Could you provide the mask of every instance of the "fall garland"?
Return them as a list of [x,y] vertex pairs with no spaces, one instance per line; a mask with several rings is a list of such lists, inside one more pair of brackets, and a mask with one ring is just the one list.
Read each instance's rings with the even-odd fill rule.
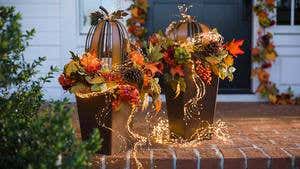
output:
[[145,25],[147,17],[148,9],[148,0],[133,0],[133,4],[130,6],[128,10],[130,11],[131,15],[131,16],[127,21],[128,32],[132,35],[132,39],[133,37],[142,47],[142,45],[146,38],[147,29],[146,29]]
[[277,57],[277,53],[275,49],[275,46],[272,41],[273,37],[272,33],[266,31],[266,29],[271,27],[275,25],[275,21],[270,14],[274,12],[275,8],[276,8],[274,0],[258,0],[256,4],[253,9],[257,17],[258,17],[259,27],[257,34],[258,34],[258,37],[256,45],[252,50],[252,59],[255,64],[256,62],[258,66],[253,69],[253,76],[258,78],[259,84],[256,90],[262,97],[267,99],[273,104],[280,104],[284,105],[289,104],[299,104],[299,98],[294,98],[293,92],[292,92],[291,88],[288,88],[288,91],[284,93],[280,93],[278,87],[277,89],[276,84],[270,81],[270,73],[266,70],[271,68]]

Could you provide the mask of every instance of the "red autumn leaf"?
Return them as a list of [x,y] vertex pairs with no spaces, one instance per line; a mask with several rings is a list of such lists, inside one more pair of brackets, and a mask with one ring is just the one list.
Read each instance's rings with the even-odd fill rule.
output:
[[244,54],[244,51],[240,48],[243,44],[244,40],[237,40],[233,39],[232,41],[227,44],[226,45],[225,47],[228,52],[235,57],[238,57],[236,56],[240,55]]
[[178,66],[171,67],[170,72],[172,76],[175,76],[177,73],[178,75],[183,77],[184,76],[184,72],[182,66],[180,65],[176,65]]

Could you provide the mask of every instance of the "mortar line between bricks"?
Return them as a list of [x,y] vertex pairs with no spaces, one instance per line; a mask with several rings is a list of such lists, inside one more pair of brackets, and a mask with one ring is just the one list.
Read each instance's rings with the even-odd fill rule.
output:
[[195,149],[193,149],[193,151],[196,157],[197,161],[197,169],[201,169],[201,158],[199,150],[198,151],[195,147]]
[[248,161],[246,153],[240,148],[237,149],[240,151],[244,158],[244,165],[245,165],[244,169],[247,169],[248,167]]
[[104,154],[101,159],[101,169],[106,169],[106,163],[105,165],[106,157]]
[[222,153],[218,147],[216,146],[218,145],[212,144],[212,148],[215,152],[216,154],[220,159],[220,169],[224,169],[224,157]]
[[268,158],[267,163],[267,169],[271,169],[271,160],[272,160],[271,156],[268,155],[263,149],[264,148],[261,148],[254,144],[252,144],[253,148],[254,148],[260,151]]
[[127,150],[126,156],[126,160],[125,169],[130,169],[130,162],[131,154],[131,150],[129,150],[128,152]]
[[291,159],[291,165],[292,169],[293,169],[297,168],[295,166],[295,156],[294,156],[287,151],[283,148],[279,148],[288,155]]
[[154,165],[153,156],[153,150],[151,148],[150,153],[150,169],[154,169]]
[[173,148],[170,146],[169,148],[169,152],[170,151],[173,158],[173,169],[176,169],[177,168],[176,163],[177,159],[176,154]]

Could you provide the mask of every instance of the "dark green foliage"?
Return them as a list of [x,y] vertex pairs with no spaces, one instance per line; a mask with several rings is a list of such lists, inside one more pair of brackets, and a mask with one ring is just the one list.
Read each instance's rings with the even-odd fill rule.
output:
[[100,147],[100,137],[98,132],[95,131],[88,142],[82,142],[75,137],[75,132],[72,126],[71,117],[73,110],[68,107],[67,100],[52,102],[46,106],[43,97],[42,88],[45,83],[49,82],[57,68],[51,68],[50,72],[42,77],[37,77],[37,69],[45,59],[44,56],[30,63],[26,62],[23,56],[23,53],[34,33],[34,30],[22,32],[20,23],[21,15],[15,12],[14,7],[0,7],[0,93],[0,168],[5,168],[12,169],[16,168],[20,169],[25,168],[47,168],[51,169],[58,168],[87,168],[89,165],[89,159]]

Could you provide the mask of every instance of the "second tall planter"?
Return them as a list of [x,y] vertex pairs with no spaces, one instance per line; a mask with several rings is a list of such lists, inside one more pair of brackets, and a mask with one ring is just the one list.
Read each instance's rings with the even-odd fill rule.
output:
[[[216,98],[218,91],[218,85],[219,79],[213,74],[211,85],[205,85],[205,89],[206,91],[204,97],[198,101],[196,107],[193,108],[194,111],[191,112],[191,118],[184,120],[184,111],[185,103],[195,95],[196,88],[190,78],[185,78],[186,83],[187,87],[185,92],[181,92],[178,97],[174,98],[174,95],[167,92],[166,95],[166,101],[167,111],[169,123],[169,128],[172,135],[177,138],[179,137],[185,139],[190,139],[196,131],[202,128],[208,127],[208,124],[212,124],[213,122],[216,104]],[[166,83],[165,87],[171,88]],[[187,70],[186,73],[190,73]]]

